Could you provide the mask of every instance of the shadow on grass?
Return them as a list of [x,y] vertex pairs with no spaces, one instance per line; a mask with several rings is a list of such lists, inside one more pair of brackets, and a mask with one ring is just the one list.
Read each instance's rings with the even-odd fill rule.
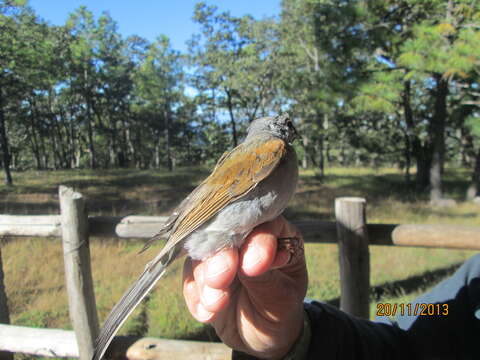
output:
[[59,202],[51,201],[43,202],[39,203],[35,202],[27,202],[5,201],[0,201],[0,214],[23,215],[39,215],[60,214],[60,209]]
[[[57,177],[46,177],[51,174],[45,174],[46,180],[40,185],[34,185],[24,184],[9,188],[0,188],[0,194],[8,195],[0,203],[0,212],[12,214],[59,214],[58,189],[59,184],[74,188],[85,196],[90,214],[126,215],[136,213],[159,214],[167,212],[174,207],[208,174],[208,170],[200,168],[185,168],[171,172],[110,170],[75,172],[62,171]],[[40,173],[40,177],[44,174]]]
[[[390,173],[376,174],[371,173],[367,174],[361,173],[355,174],[356,168],[351,168],[349,174],[328,174],[322,178],[315,176],[302,177],[301,182],[306,186],[321,186],[332,187],[337,197],[351,194],[365,196],[368,194],[369,201],[382,201],[386,198],[392,198],[404,202],[429,201],[429,191],[417,189],[413,176],[411,182],[407,183],[403,174],[398,173],[394,174]],[[465,171],[450,170],[446,172],[442,182],[446,196],[451,197],[457,200],[463,200],[469,183]]]
[[[387,282],[370,288],[370,302],[377,302],[386,297],[399,297],[407,294],[425,290],[431,286],[439,282],[448,276],[452,275],[464,262],[460,262],[447,267],[442,268],[425,272],[421,274],[410,277],[406,279],[399,280],[392,282]],[[340,303],[340,298],[337,297],[326,301],[326,303],[339,307]]]
[[385,174],[381,175],[327,175],[328,183],[341,184],[336,187],[337,193],[343,194],[347,194],[352,191],[361,194],[368,194],[369,201],[381,201],[388,197],[400,200],[404,202],[413,202],[427,199],[427,192],[421,192],[416,189],[414,184],[407,184],[404,179],[400,174]]

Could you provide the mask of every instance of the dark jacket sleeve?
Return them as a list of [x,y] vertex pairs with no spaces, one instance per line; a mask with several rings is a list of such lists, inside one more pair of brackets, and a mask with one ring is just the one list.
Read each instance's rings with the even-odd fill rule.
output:
[[436,285],[433,289],[414,300],[411,305],[412,309],[427,307],[434,309],[442,309],[441,313],[417,313],[409,315],[398,316],[394,324],[387,318],[378,318],[375,322],[356,318],[328,305],[315,302],[305,305],[310,320],[311,340],[308,359],[337,359],[341,360],[380,359],[420,359],[424,360],[471,359],[480,359],[478,344],[480,337],[480,255],[476,255],[464,263],[453,275]]
[[349,315],[329,305],[316,302],[312,302],[304,305],[309,317],[311,330],[311,340],[307,359],[314,359],[329,360],[333,359],[348,360],[402,359],[416,359],[405,331],[393,324],[386,324],[360,319]]

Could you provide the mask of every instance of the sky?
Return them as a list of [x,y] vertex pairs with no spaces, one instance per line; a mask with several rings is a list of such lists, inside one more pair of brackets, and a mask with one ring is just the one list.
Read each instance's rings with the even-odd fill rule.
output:
[[[41,18],[55,25],[60,25],[64,24],[69,14],[83,4],[98,18],[103,11],[108,11],[113,19],[117,22],[120,33],[125,36],[136,34],[152,41],[160,34],[165,34],[170,38],[173,48],[184,52],[188,49],[185,43],[194,33],[199,31],[195,23],[191,20],[195,4],[200,0],[61,0],[29,0],[29,4]],[[263,16],[278,16],[280,12],[280,0],[206,0],[207,5],[216,5],[220,11],[230,11],[231,15],[238,16],[249,14],[260,20]]]

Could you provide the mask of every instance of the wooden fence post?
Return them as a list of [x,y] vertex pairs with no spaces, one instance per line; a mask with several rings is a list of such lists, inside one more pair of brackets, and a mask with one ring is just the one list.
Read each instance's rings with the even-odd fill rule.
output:
[[350,314],[367,319],[369,318],[369,300],[370,274],[369,259],[368,238],[366,222],[366,200],[362,198],[346,197],[335,199],[335,213],[337,224],[337,229],[339,249],[340,275],[341,287],[340,308]]
[[[0,245],[0,323],[5,324],[10,324],[9,308],[8,307],[7,298],[4,279],[4,275],[2,255],[1,244]],[[4,351],[0,351],[0,360],[13,360],[13,353]]]
[[94,342],[99,330],[90,261],[88,226],[88,219],[83,196],[72,189],[60,185],[59,191],[62,225],[62,233],[66,283],[68,295],[69,311],[76,337],[81,360],[90,360],[93,354]]

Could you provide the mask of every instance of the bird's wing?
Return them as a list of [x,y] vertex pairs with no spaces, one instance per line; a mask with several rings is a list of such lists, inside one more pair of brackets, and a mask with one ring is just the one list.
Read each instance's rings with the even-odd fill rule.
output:
[[[146,251],[155,241],[165,237],[172,229],[179,218],[185,211],[192,198],[196,198],[196,193],[201,189],[204,184],[206,180],[204,180],[201,184],[190,193],[174,210],[163,225],[156,234],[145,243],[143,248],[139,253]],[[235,148],[231,150],[224,152],[217,162],[213,171],[214,173],[217,168],[221,166],[226,158],[233,152],[238,148]]]
[[287,146],[285,142],[279,139],[273,138],[269,140],[260,139],[247,143],[242,143],[221,159],[210,176],[195,189],[173,228],[169,240],[165,246],[165,252],[178,241],[183,239],[211,218],[228,204],[245,195],[264,179],[276,168],[287,152]]

